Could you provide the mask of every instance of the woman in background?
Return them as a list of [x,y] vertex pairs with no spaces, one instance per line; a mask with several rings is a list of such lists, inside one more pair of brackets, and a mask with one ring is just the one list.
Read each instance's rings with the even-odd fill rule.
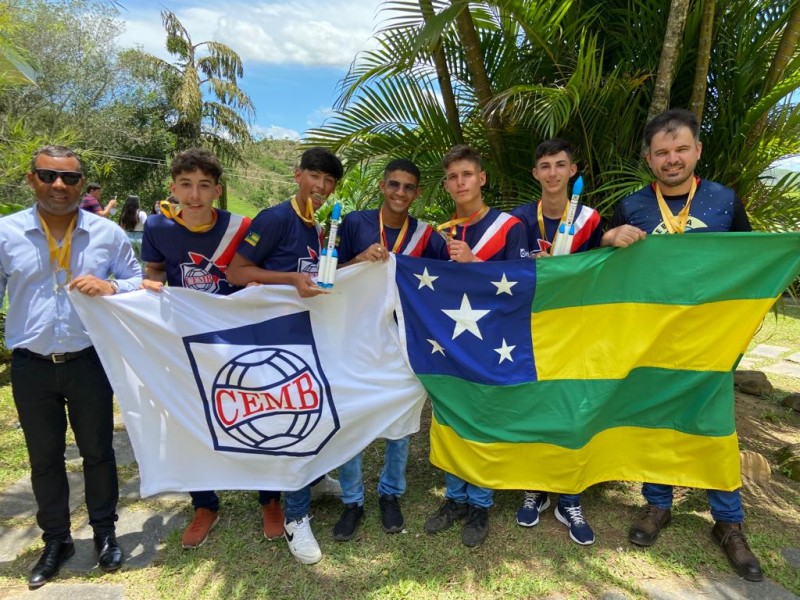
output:
[[147,213],[141,209],[139,196],[133,195],[128,195],[121,211],[119,224],[127,233],[137,257],[137,259],[140,255],[144,224],[147,219]]

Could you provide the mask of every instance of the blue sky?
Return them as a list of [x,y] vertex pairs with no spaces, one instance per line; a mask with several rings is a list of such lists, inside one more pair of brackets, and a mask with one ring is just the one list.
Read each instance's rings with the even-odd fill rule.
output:
[[379,12],[381,0],[265,0],[250,2],[214,2],[207,0],[187,1],[121,0],[119,17],[126,23],[126,30],[119,42],[122,47],[138,46],[148,52],[169,60],[165,47],[165,33],[161,24],[160,11],[165,8],[174,11],[195,42],[214,40],[227,44],[239,54],[244,64],[244,76],[240,84],[254,102],[257,111],[252,127],[254,135],[296,138],[309,128],[319,126],[330,112],[337,96],[337,86],[358,51],[371,47],[371,36],[386,15]]
[[[251,128],[255,136],[299,138],[307,129],[321,125],[330,112],[338,94],[338,85],[358,51],[374,47],[373,34],[385,21],[388,15],[382,8],[385,3],[381,0],[237,0],[222,3],[209,0],[121,0],[118,4],[126,30],[119,40],[122,47],[138,46],[146,51],[169,60],[165,47],[165,33],[161,24],[160,11],[165,8],[175,13],[191,35],[194,43],[210,40],[222,42],[233,48],[243,60],[245,74],[240,84],[254,102],[257,112]],[[800,156],[780,162],[782,167],[800,171]]]

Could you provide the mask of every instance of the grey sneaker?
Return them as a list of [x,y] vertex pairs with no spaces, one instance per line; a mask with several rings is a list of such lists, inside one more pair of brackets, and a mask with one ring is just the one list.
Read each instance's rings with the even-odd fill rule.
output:
[[489,526],[489,509],[470,505],[467,521],[462,530],[461,534],[462,542],[465,546],[472,547],[476,547],[482,544],[487,537]]
[[456,522],[464,519],[468,516],[469,508],[466,503],[458,503],[450,499],[446,499],[439,509],[425,522],[425,530],[430,534],[435,534],[448,529]]

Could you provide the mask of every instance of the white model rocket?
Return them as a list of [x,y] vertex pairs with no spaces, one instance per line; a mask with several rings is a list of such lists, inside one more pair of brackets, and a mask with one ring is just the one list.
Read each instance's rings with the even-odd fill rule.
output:
[[319,287],[328,289],[333,288],[338,261],[338,256],[336,248],[336,242],[338,227],[341,220],[341,204],[336,202],[332,210],[330,221],[330,228],[327,245],[322,251],[319,263],[319,267],[317,281]]
[[552,256],[565,255],[570,253],[575,230],[574,222],[577,210],[580,195],[583,189],[583,183],[582,176],[579,176],[573,185],[573,189],[566,220],[560,223],[554,245],[551,251]]

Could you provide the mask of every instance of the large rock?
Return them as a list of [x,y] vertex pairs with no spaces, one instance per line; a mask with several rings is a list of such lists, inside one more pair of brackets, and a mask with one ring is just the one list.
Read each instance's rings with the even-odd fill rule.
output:
[[780,449],[777,454],[777,462],[780,469],[786,476],[795,481],[800,481],[800,444],[790,444]]
[[740,452],[742,477],[756,483],[765,483],[771,479],[771,468],[766,458],[759,453],[752,451],[746,450]]
[[759,371],[746,370],[742,371],[734,371],[734,387],[743,393],[758,396],[764,396],[773,393],[773,387],[763,372]]
[[800,412],[800,393],[792,393],[784,397],[781,401],[781,405],[785,407],[790,408],[796,412]]

